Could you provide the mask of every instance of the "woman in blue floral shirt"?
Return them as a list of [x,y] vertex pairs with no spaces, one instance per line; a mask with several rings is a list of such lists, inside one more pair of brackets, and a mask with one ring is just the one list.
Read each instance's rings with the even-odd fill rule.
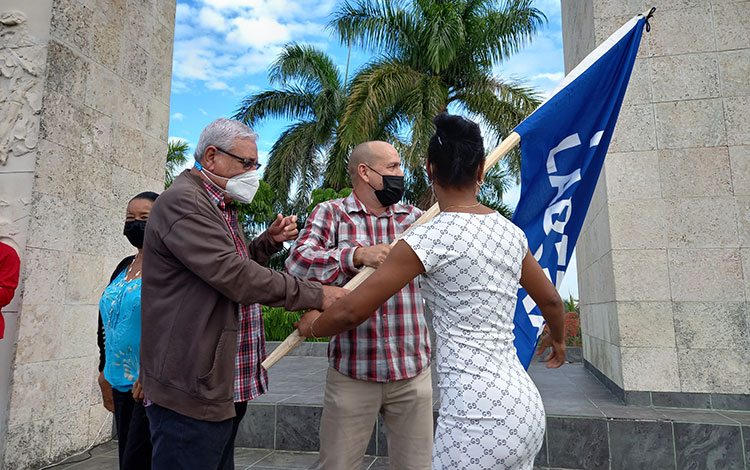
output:
[[112,274],[109,285],[104,290],[99,305],[100,316],[99,321],[100,374],[98,379],[105,407],[114,414],[118,435],[120,469],[151,469],[151,449],[149,425],[140,395],[138,379],[140,358],[141,320],[141,280],[142,250],[146,223],[153,204],[159,194],[152,192],[144,192],[135,196],[128,204],[123,234],[138,251],[136,255],[123,259]]

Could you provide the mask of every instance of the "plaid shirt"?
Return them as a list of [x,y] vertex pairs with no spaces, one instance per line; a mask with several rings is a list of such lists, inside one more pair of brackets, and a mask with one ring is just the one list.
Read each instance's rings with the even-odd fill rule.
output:
[[[291,249],[286,264],[287,271],[294,276],[315,280],[325,284],[342,286],[360,271],[352,261],[356,248],[391,242],[420,217],[421,211],[415,207],[398,203],[389,207],[379,216],[372,215],[353,193],[346,198],[323,202],[315,208]],[[343,374],[357,379],[380,382],[405,379],[416,376],[430,365],[430,338],[424,314],[422,298],[413,279],[408,285],[390,299],[368,320],[356,328],[331,338],[328,351],[330,365]]]
[[[264,329],[261,306],[257,304],[247,305],[238,305],[239,322],[237,344],[237,353],[235,363],[234,402],[243,402],[251,400],[267,392],[268,388],[268,378],[267,371],[260,366],[261,362],[266,358]],[[244,258],[248,257],[247,249],[238,231],[237,207],[233,204],[225,204],[222,193],[211,185],[204,181],[202,181],[211,199],[219,208],[231,231],[238,254]]]

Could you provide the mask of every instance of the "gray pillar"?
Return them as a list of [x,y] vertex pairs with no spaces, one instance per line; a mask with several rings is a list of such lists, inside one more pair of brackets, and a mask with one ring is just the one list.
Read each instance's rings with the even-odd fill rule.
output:
[[653,5],[658,7],[650,33],[645,32],[613,141],[578,243],[578,274],[585,360],[625,401],[635,404],[681,403],[689,406],[727,408],[750,406],[750,319],[747,302],[750,291],[750,27],[750,1],[643,1],[562,1],[566,70],[570,70],[584,56],[636,13],[645,13]]
[[22,260],[21,282],[13,302],[3,313],[8,321],[6,336],[0,343],[0,465],[10,469],[35,468],[86,448],[100,432],[98,441],[108,440],[112,416],[104,410],[96,383],[98,355],[96,344],[97,303],[110,273],[121,257],[134,252],[121,234],[127,200],[142,190],[162,191],[167,142],[175,0],[110,0],[88,1],[66,0],[4,0],[0,9],[0,221],[0,239],[16,248]]

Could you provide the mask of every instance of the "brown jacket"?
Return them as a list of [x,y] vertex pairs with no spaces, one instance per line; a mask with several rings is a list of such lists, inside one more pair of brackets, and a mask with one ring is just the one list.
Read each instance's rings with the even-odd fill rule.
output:
[[155,202],[148,221],[143,251],[141,367],[140,376],[146,397],[156,404],[193,418],[208,421],[221,421],[234,416],[233,390],[238,318],[238,303],[284,306],[292,310],[321,307],[322,289],[319,283],[299,279],[261,266],[255,260],[266,261],[274,249],[266,233],[247,246],[250,260],[238,256],[231,233],[219,209],[211,201],[199,177],[185,170]]

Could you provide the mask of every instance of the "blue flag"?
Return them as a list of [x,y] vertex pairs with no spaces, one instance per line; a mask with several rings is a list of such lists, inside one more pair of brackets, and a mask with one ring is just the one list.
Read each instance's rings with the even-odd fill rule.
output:
[[[570,72],[548,100],[516,127],[515,131],[521,136],[521,188],[520,199],[512,221],[526,233],[530,250],[553,283],[559,288],[566,270],[592,197],[615,126],[640,42],[645,18],[641,14],[628,22],[585,58],[575,69]],[[519,289],[514,322],[515,344],[520,362],[528,368],[544,324],[541,312],[524,289]]]

